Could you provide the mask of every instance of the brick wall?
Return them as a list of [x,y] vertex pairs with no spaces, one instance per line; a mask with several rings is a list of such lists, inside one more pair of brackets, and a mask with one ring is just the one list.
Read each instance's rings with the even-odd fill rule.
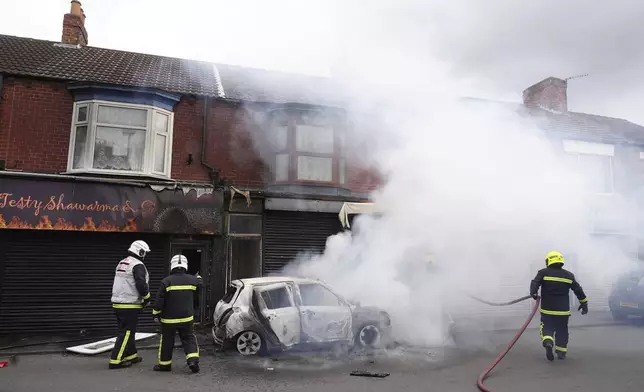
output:
[[73,103],[72,97],[67,91],[64,83],[37,81],[23,79],[5,78],[0,105],[0,159],[5,160],[7,169],[16,169],[25,171],[54,173],[66,171]]
[[[5,160],[7,168],[21,170],[27,172],[58,173],[66,171],[73,106],[73,99],[64,82],[41,81],[21,78],[5,78],[0,105],[0,158]],[[235,186],[243,188],[263,188],[266,169],[254,149],[250,131],[254,123],[239,105],[220,101],[210,101],[208,112],[208,144],[206,159],[209,164],[220,170],[220,176],[232,181]],[[209,170],[201,164],[203,121],[203,100],[192,97],[183,97],[175,107],[172,170],[173,179],[192,181],[209,181]],[[378,183],[376,177],[365,170],[349,166],[347,187],[356,192],[367,192],[376,188]],[[187,164],[191,154],[192,162]]]

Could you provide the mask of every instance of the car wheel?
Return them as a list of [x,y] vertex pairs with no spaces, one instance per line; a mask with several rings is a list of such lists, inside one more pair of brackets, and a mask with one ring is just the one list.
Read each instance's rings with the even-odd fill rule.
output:
[[258,332],[248,330],[240,333],[235,340],[236,348],[238,353],[245,356],[250,356],[259,355],[265,353],[266,349],[264,340]]
[[382,338],[382,334],[379,326],[375,324],[369,323],[360,327],[355,337],[355,342],[358,347],[363,348],[375,348],[379,347]]
[[615,310],[611,310],[611,314],[614,320],[617,321],[623,321],[627,319],[628,317],[628,315],[622,312]]

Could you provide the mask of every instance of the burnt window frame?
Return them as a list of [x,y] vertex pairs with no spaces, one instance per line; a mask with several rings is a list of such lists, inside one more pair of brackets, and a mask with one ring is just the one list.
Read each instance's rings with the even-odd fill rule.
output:
[[[274,184],[293,184],[339,186],[346,186],[348,178],[348,168],[346,156],[346,136],[347,122],[343,115],[326,111],[310,109],[300,109],[294,110],[280,109],[269,112],[266,128],[269,144],[272,148],[272,161],[270,177],[270,182]],[[303,151],[297,151],[297,139],[298,125],[306,125],[330,128],[333,133],[333,153],[323,153]],[[298,178],[298,160],[299,156],[326,158],[332,159],[330,181],[301,179]],[[288,156],[288,174],[286,179],[278,179],[278,158],[281,154]],[[286,142],[284,148],[279,148],[274,141],[275,127],[286,127]]]

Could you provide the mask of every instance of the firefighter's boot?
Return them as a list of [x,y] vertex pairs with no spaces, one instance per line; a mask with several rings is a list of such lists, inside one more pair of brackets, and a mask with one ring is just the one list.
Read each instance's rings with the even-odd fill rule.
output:
[[556,351],[557,357],[560,360],[565,360],[566,358],[566,352],[558,351]]
[[193,373],[197,373],[201,370],[200,369],[198,361],[194,360],[190,359],[192,360],[188,360],[188,366],[192,372]]
[[543,347],[545,348],[546,352],[546,357],[549,361],[553,361],[554,360],[554,356],[553,349],[554,345],[552,341],[549,339],[547,339],[543,341]]
[[162,365],[156,364],[153,368],[154,371],[161,372],[170,372],[171,370],[171,365]]
[[109,369],[118,369],[127,368],[131,366],[132,366],[132,362],[128,361],[125,361],[117,364],[111,363],[109,365]]

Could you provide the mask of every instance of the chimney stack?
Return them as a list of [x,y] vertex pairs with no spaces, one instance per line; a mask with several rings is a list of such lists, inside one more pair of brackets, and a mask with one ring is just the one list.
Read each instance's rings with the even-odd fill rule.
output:
[[553,77],[549,77],[529,87],[523,91],[523,102],[525,106],[535,108],[541,108],[553,111],[562,112],[567,112],[567,81],[565,80]]
[[88,44],[88,35],[85,26],[85,19],[86,17],[79,0],[72,0],[70,13],[64,15],[62,37],[62,43],[76,45],[84,46]]

